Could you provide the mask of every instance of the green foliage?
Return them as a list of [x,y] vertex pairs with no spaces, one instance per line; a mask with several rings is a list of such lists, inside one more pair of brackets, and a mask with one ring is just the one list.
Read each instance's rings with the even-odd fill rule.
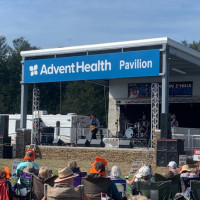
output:
[[[87,82],[80,81],[78,82],[47,83],[35,84],[40,90],[40,110],[47,110],[51,114],[59,114],[76,113],[80,115],[90,115],[91,113],[95,113],[105,128],[107,125],[107,116],[108,94],[108,88],[103,87],[98,85]],[[26,40],[22,37],[13,40],[13,47],[11,47],[7,44],[5,36],[0,36],[0,102],[0,113],[10,113],[8,114],[20,113],[21,85],[20,86],[21,76],[21,64],[22,58],[20,54],[21,51],[38,49],[38,47],[32,45]],[[34,85],[30,84],[29,83],[28,90],[28,113],[31,114],[32,112],[32,105],[33,89]]]
[[62,113],[76,113],[80,115],[85,115],[89,116],[91,113],[95,113],[99,119],[102,125],[105,127],[107,126],[107,119],[106,121],[107,115],[108,94],[108,88],[91,83],[87,82],[80,81],[78,82],[71,82],[66,86],[66,90],[64,98],[62,102]]
[[184,44],[184,45],[189,47],[200,52],[200,41],[197,42],[193,41],[193,42],[189,44],[185,39],[184,41],[181,42]]
[[21,59],[20,52],[23,50],[28,50],[37,49],[37,47],[33,46],[31,46],[29,42],[24,39],[23,37],[13,40],[13,47],[15,48],[12,48],[7,44],[5,36],[0,36],[0,95],[0,113],[10,113],[8,114],[20,113],[20,103],[21,87],[20,83],[21,79],[21,63],[22,57]]

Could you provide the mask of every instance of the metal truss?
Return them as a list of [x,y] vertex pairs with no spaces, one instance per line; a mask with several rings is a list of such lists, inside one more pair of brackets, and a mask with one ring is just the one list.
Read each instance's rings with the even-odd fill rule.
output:
[[[116,104],[118,105],[135,104],[151,104],[151,98],[140,98],[132,99],[128,98],[130,99],[116,99]],[[169,97],[169,103],[200,103],[200,97],[198,96],[196,97]],[[159,103],[161,103],[161,97],[159,100]]]
[[32,116],[32,133],[31,144],[39,144],[40,142],[40,120],[39,111],[40,95],[40,90],[38,88],[34,88],[33,91],[33,102],[32,113],[33,111]]
[[154,147],[154,130],[159,128],[159,84],[157,83],[152,83],[151,86],[151,136],[150,134],[151,138],[151,148]]

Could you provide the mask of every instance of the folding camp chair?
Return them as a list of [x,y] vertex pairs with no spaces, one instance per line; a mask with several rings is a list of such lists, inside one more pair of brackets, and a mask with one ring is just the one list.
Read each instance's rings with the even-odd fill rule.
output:
[[170,198],[171,192],[171,181],[164,181],[154,182],[140,181],[138,182],[137,183],[137,187],[140,194],[147,197],[148,199],[157,200],[168,200]]
[[5,200],[9,200],[9,194],[6,182],[4,181],[6,180],[0,180],[0,199]]
[[199,200],[200,198],[200,181],[195,180],[191,180],[193,181],[190,181],[191,191],[191,199],[195,200]]
[[[32,175],[28,173],[26,173],[22,171],[18,180],[14,188],[15,190],[16,195],[18,195],[21,197],[19,198],[27,199],[31,199],[31,193],[32,195],[31,190],[32,190],[31,185],[32,187],[31,181],[31,177]],[[27,194],[28,195],[22,196],[20,190],[24,188],[26,188]]]
[[162,181],[167,181],[171,180],[172,188],[171,186],[172,190],[172,196],[171,196],[173,199],[176,194],[181,192],[181,185],[180,174],[178,174],[170,178],[167,178],[163,176],[160,174],[155,173],[154,176],[154,178],[155,182]]
[[75,176],[73,186],[76,187],[79,185],[81,185],[81,182],[82,178],[86,176],[87,174],[87,172],[80,172],[76,174],[80,175],[76,177]]
[[101,199],[101,194],[108,194],[106,195],[111,196],[111,179],[109,178],[105,178],[104,177],[97,179],[95,178],[91,179],[83,178],[82,181],[83,186],[84,184],[84,189],[85,193],[88,197],[91,200],[97,200]]
[[37,200],[41,200],[44,196],[44,184],[47,184],[51,186],[54,186],[54,180],[58,177],[56,176],[52,176],[52,177],[48,179],[43,181],[38,177],[34,175],[32,177],[32,194],[34,199]]
[[44,194],[45,200],[84,200],[84,187],[81,185],[74,188],[73,186],[65,185],[67,186],[61,185],[56,185],[53,187],[49,186],[48,184],[44,184]]
[[111,177],[110,177],[112,182],[114,182],[118,190],[118,191],[122,197],[126,195],[126,179]]
[[124,197],[126,194],[125,188],[124,188],[123,184],[119,183],[115,183],[115,184],[117,188],[119,193],[120,193],[121,197]]
[[188,196],[189,195],[191,190],[190,185],[190,181],[196,181],[194,180],[199,181],[200,179],[199,177],[192,178],[186,177],[181,177],[181,181],[183,186],[185,187],[183,189],[182,187],[182,192],[185,192],[185,195]]

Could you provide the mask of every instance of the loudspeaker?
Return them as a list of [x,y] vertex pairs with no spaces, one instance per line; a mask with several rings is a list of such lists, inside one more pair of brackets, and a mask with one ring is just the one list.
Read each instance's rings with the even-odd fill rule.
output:
[[157,166],[165,166],[166,167],[168,163],[167,162],[167,153],[163,151],[157,151]]
[[52,144],[54,146],[61,146],[65,143],[60,139],[54,139],[54,140]]
[[90,143],[90,147],[104,147],[104,142],[103,144],[102,140],[98,139],[92,139]]
[[161,138],[166,139],[171,139],[171,123],[170,119],[171,115],[168,113],[161,113],[160,116],[160,124],[161,134]]
[[8,132],[9,120],[9,116],[7,115],[0,115],[0,136],[8,137]]
[[121,140],[120,138],[119,143],[119,148],[131,148],[130,140]]
[[184,140],[178,139],[159,139],[157,142],[157,150],[160,151],[176,152],[180,153],[184,152]]
[[6,144],[7,146],[11,144],[11,137],[4,137],[0,136],[0,145],[3,146],[1,145]]
[[166,167],[170,161],[175,161],[177,164],[178,166],[179,162],[179,153],[177,152],[171,152],[161,151],[157,151],[157,166],[161,166]]
[[0,146],[0,158],[12,158],[12,146],[8,146],[2,145],[4,146]]
[[75,146],[80,147],[89,147],[90,146],[90,142],[88,140],[84,139],[80,139],[77,141],[77,145]]

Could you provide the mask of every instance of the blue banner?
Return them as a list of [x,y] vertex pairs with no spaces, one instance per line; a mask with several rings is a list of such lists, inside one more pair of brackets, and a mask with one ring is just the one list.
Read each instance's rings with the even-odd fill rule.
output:
[[32,83],[51,82],[70,81],[85,80],[108,79],[134,77],[159,76],[159,59],[160,53],[158,49],[150,50],[136,51],[115,53],[99,54],[83,56],[66,57],[45,59],[25,60],[24,65],[24,83]]

